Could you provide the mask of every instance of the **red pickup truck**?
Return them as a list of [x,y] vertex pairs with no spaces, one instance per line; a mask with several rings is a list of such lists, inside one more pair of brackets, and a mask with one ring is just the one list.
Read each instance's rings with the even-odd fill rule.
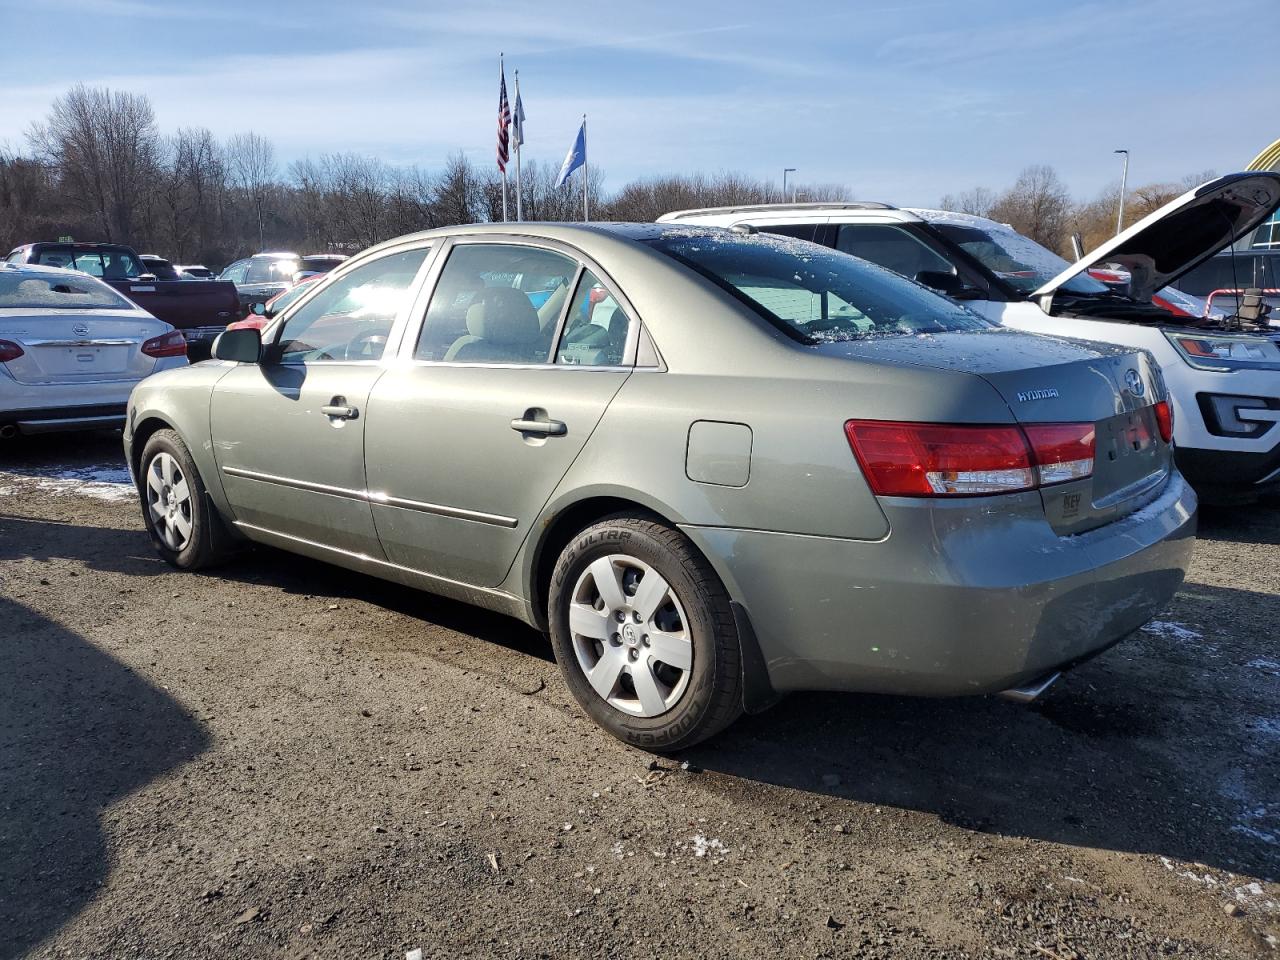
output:
[[179,329],[188,341],[210,341],[232,321],[239,319],[241,314],[239,297],[235,285],[229,281],[158,280],[131,248],[120,244],[70,242],[36,242],[17,247],[6,258],[8,262],[30,263],[61,267],[87,273],[102,280],[156,317]]

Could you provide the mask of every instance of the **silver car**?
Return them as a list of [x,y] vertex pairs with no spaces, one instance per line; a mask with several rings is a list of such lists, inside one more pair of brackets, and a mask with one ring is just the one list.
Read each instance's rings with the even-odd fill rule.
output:
[[251,540],[507,613],[547,632],[569,688],[592,718],[624,741],[659,751],[689,746],[790,691],[826,689],[937,696],[1007,692],[1030,697],[1065,669],[1122,639],[1149,619],[1181,584],[1194,541],[1196,498],[1171,463],[1171,413],[1158,372],[1145,352],[1008,331],[878,266],[802,241],[702,226],[520,224],[458,227],[409,236],[363,252],[317,283],[264,329],[222,333],[212,361],[145,380],[132,397],[124,442],[155,548],[176,567],[205,568]]
[[128,395],[137,381],[157,371],[187,365],[185,339],[170,324],[160,321],[101,281],[86,274],[54,267],[0,262],[0,440],[24,434],[123,426]]

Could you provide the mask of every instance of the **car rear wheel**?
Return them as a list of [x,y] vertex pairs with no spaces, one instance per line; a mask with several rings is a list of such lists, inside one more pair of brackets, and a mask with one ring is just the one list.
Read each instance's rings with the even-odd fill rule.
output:
[[159,430],[147,440],[140,462],[140,492],[145,525],[155,547],[163,559],[179,569],[195,570],[211,566],[226,559],[231,553],[221,519],[208,500],[203,482],[187,448],[177,433],[171,430]]
[[675,751],[703,741],[729,725],[741,712],[740,650],[728,594],[707,561],[680,532],[658,522],[631,516],[616,516],[584,529],[563,551],[553,573],[548,606],[551,637],[557,661],[575,698],[600,725],[626,743],[657,751]]

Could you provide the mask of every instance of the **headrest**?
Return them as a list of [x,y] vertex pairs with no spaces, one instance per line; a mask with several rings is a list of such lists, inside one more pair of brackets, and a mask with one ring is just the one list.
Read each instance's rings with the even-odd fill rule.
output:
[[468,309],[466,319],[468,332],[473,336],[490,342],[504,344],[524,344],[539,340],[541,331],[537,313],[527,296],[514,288],[506,287],[485,288]]

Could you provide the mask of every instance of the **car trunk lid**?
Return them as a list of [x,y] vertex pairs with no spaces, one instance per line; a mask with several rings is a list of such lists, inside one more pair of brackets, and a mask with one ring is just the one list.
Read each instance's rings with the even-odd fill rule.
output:
[[5,363],[5,369],[17,382],[29,384],[75,383],[96,380],[125,380],[141,378],[153,370],[156,360],[141,352],[142,343],[166,330],[153,319],[126,314],[122,316],[102,313],[68,316],[63,311],[25,311],[16,316],[9,312],[0,312],[0,338],[18,344],[22,349],[22,355]]
[[1079,533],[1122,517],[1150,501],[1169,475],[1172,461],[1172,446],[1161,439],[1154,404],[1166,396],[1158,369],[1145,352],[1107,345],[1024,333],[1003,328],[985,331],[878,338],[819,346],[823,352],[874,361],[964,371],[982,378],[998,392],[1019,424],[1091,423],[1095,433],[1094,463],[1091,477],[1039,488],[1048,521],[1059,534]]

